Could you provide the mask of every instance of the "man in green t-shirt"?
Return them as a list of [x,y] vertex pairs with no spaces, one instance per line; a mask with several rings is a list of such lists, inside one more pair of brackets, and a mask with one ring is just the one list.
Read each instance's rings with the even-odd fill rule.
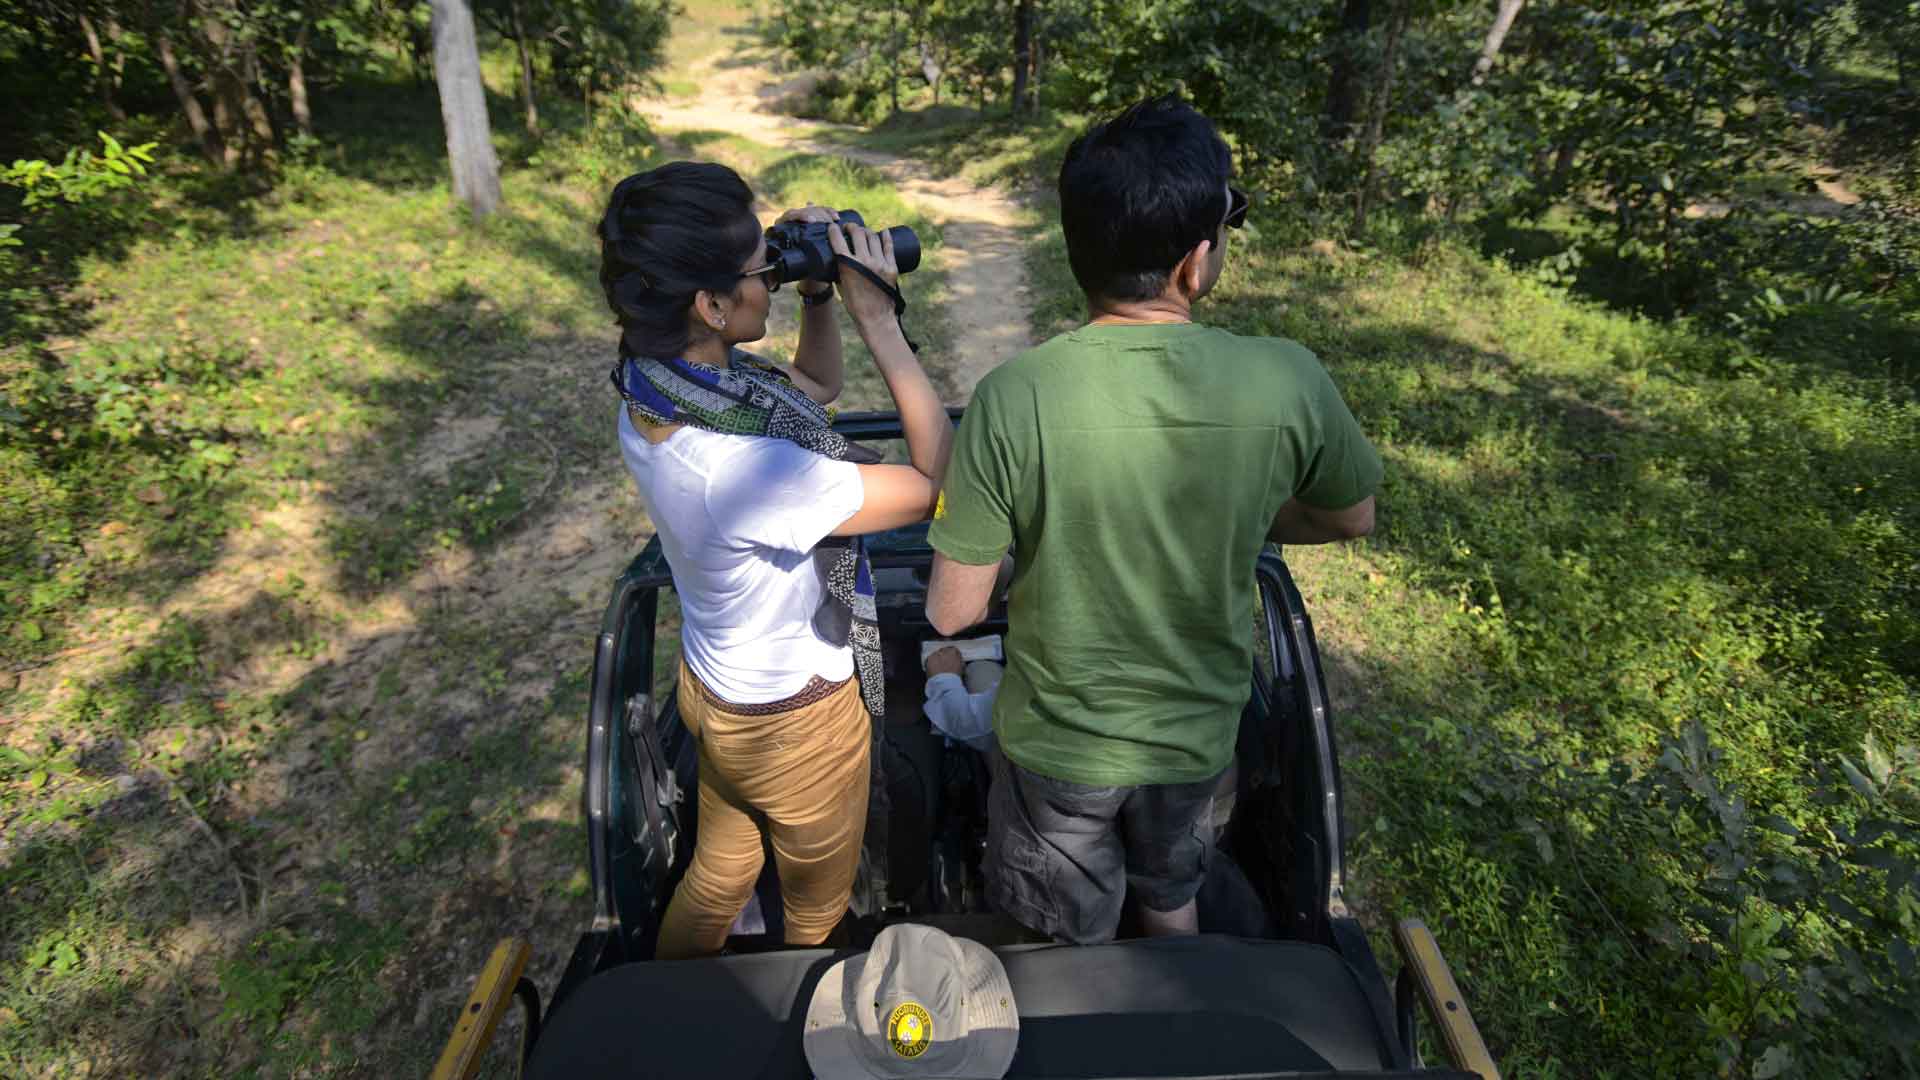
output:
[[1243,337],[1192,322],[1191,308],[1221,276],[1227,232],[1243,223],[1248,202],[1231,184],[1231,155],[1209,121],[1173,96],[1147,100],[1089,131],[1070,147],[1059,178],[1062,219],[1072,269],[1088,300],[1089,322],[1021,355],[982,378],[960,428],[929,538],[936,554],[926,609],[935,629],[950,636],[985,617],[998,564],[1013,550],[1005,673],[993,715],[997,738],[986,872],[995,906],[1034,929],[1067,941],[1094,942],[1112,938],[1130,887],[1147,933],[1195,933],[1195,898],[1206,873],[1213,792],[1232,758],[1239,716],[1250,694],[1255,560],[1266,541],[1304,545],[1368,534],[1382,465],[1327,374],[1311,352],[1288,339]]

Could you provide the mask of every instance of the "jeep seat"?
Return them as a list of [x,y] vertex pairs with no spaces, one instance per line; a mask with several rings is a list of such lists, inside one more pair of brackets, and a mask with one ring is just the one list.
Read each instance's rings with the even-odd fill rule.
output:
[[[1132,940],[1096,946],[1025,945],[997,949],[1014,990],[1022,1031],[1009,1077],[1054,1078],[1316,1075],[1347,1071],[1375,1075],[1390,1071],[1389,1039],[1353,972],[1336,952],[1319,945],[1204,935],[1198,937]],[[589,979],[550,1016],[526,1071],[530,1078],[613,1076],[808,1078],[800,1031],[814,986],[831,963],[851,953],[814,949],[685,961],[624,964]]]

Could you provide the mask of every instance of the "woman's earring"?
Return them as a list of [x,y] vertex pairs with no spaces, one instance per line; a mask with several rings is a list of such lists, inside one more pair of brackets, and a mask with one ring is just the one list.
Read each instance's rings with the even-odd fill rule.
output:
[[718,329],[720,330],[724,330],[726,325],[726,317],[722,315],[719,322]]

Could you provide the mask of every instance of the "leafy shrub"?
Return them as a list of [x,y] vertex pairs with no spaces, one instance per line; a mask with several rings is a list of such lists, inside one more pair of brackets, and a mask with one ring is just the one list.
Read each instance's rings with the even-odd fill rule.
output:
[[18,160],[0,173],[0,182],[21,189],[24,194],[24,207],[29,210],[56,201],[72,205],[88,202],[111,192],[133,186],[153,161],[154,142],[127,148],[106,132],[98,132],[104,147],[99,156],[84,148],[72,148],[58,164],[42,160]]

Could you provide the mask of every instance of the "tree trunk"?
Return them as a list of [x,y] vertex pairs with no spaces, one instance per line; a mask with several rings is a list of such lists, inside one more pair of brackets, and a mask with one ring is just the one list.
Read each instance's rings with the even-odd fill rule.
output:
[[1013,115],[1020,115],[1025,109],[1031,62],[1033,13],[1032,0],[1017,0],[1014,34],[1014,54],[1012,99],[1010,111]]
[[1577,143],[1570,141],[1558,145],[1550,179],[1550,190],[1556,194],[1564,192],[1568,185],[1577,150]]
[[935,92],[937,104],[938,89],[943,73],[942,66],[937,62],[930,44],[924,38],[919,44],[921,76]]
[[117,123],[125,121],[126,115],[117,103],[113,91],[112,77],[99,36],[92,21],[84,12],[80,12],[79,21],[95,70],[97,88],[104,108],[111,119]]
[[301,12],[299,26],[288,62],[288,87],[292,113],[300,135],[311,139],[313,135],[312,119],[304,70],[304,61],[310,29],[305,12]]
[[1046,45],[1046,29],[1044,21],[1037,21],[1033,34],[1032,47],[1033,58],[1031,79],[1029,85],[1030,108],[1037,112],[1039,91],[1044,82],[1044,77],[1048,52]]
[[1390,21],[1383,57],[1380,83],[1363,137],[1361,156],[1364,166],[1363,179],[1359,191],[1354,226],[1355,235],[1364,235],[1375,176],[1375,155],[1382,137],[1384,122],[1390,108],[1392,88],[1395,79],[1397,49],[1407,23],[1409,0],[1401,0]]
[[242,108],[250,129],[250,148],[256,162],[271,153],[276,145],[278,137],[269,112],[254,89],[261,84],[261,75],[256,48],[252,42],[242,44],[239,87]]
[[1328,140],[1342,139],[1351,128],[1358,108],[1359,86],[1358,70],[1359,64],[1354,54],[1370,25],[1370,0],[1346,0],[1333,61],[1322,134]]
[[534,84],[534,70],[530,45],[521,14],[520,0],[510,0],[509,11],[512,32],[520,60],[522,90],[524,102],[524,123],[527,134],[535,140],[541,139]]
[[903,45],[899,27],[899,0],[893,0],[889,5],[890,30],[887,49],[890,102],[890,116],[897,116],[900,110],[900,55]]
[[480,219],[498,209],[502,200],[498,168],[491,139],[472,14],[466,0],[432,0],[431,19],[434,47],[433,56],[450,161],[454,195]]
[[238,110],[229,80],[216,76],[211,91],[213,126],[220,136],[224,170],[233,171],[240,163],[244,133],[239,130],[235,120]]
[[242,120],[246,115],[244,88],[235,67],[237,62],[231,30],[217,12],[203,9],[199,23],[201,36],[211,50],[210,69],[214,126],[221,135],[226,168],[230,171],[240,164],[244,152],[251,152]]
[[230,167],[220,134],[210,123],[193,89],[181,69],[169,35],[157,29],[153,35],[156,53],[192,132],[201,145],[203,154],[211,165],[224,170]]
[[1498,0],[1496,19],[1487,34],[1479,57],[1473,69],[1471,83],[1476,86],[1482,83],[1492,66],[1506,37],[1525,0]]

